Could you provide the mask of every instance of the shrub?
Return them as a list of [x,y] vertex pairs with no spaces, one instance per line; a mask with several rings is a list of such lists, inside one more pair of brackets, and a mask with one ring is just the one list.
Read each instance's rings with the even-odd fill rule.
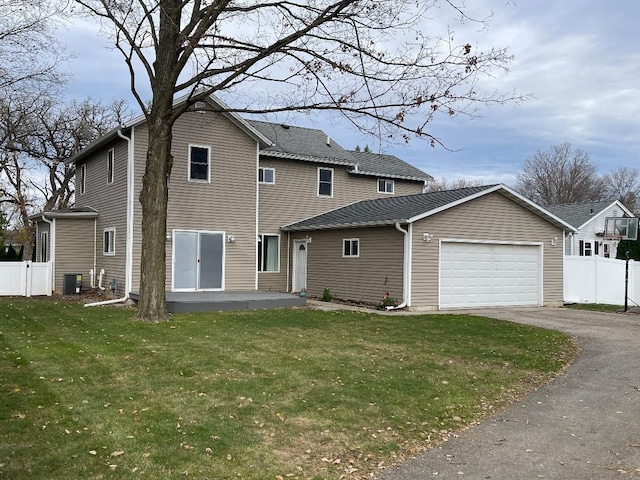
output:
[[333,298],[333,297],[328,288],[325,288],[323,292],[322,299],[322,300],[326,302],[330,302]]
[[381,310],[385,310],[387,308],[385,307],[394,306],[394,307],[398,306],[398,302],[395,298],[390,296],[388,292],[386,292],[384,296],[381,299],[379,303],[377,308]]

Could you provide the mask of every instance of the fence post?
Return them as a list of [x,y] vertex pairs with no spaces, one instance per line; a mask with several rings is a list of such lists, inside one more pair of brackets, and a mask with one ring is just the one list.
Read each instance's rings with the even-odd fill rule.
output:
[[27,297],[31,297],[32,291],[32,274],[31,261],[26,261],[24,262],[23,262],[25,270],[25,296]]
[[594,260],[594,267],[595,289],[595,303],[599,305],[599,287],[598,264],[599,258],[596,254],[592,257]]

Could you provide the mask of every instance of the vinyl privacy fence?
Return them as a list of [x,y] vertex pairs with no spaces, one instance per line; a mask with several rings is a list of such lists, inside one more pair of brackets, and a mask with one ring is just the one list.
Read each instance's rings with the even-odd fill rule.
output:
[[0,296],[26,296],[51,295],[52,291],[52,269],[53,267],[51,262],[37,262],[26,261],[22,262],[0,262]]
[[[597,303],[617,305],[624,305],[625,297],[625,261],[594,256],[590,257],[565,256],[564,263],[564,301],[572,303]],[[629,263],[628,297],[630,306],[640,304],[640,262],[634,262],[632,259]]]

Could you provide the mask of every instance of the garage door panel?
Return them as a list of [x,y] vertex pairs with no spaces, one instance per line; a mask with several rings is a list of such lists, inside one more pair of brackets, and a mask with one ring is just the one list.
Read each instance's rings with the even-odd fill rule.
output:
[[458,242],[442,242],[440,260],[440,308],[447,308],[494,306],[539,305],[541,300],[541,264],[540,260],[541,246],[535,245],[501,244]]

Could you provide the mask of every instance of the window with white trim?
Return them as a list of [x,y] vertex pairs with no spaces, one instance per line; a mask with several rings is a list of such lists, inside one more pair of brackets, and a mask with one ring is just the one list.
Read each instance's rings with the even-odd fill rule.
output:
[[261,184],[275,184],[275,168],[259,168],[258,173],[258,182]]
[[110,149],[107,153],[107,183],[109,184],[113,183],[114,179],[114,149]]
[[210,147],[206,146],[189,145],[189,180],[197,182],[210,182]]
[[593,247],[592,243],[593,242],[580,240],[579,243],[579,255],[582,256],[592,256],[593,254]]
[[318,167],[318,196],[323,197],[333,197],[333,168],[326,168]]
[[343,240],[343,257],[355,258],[359,257],[359,238],[348,238]]
[[47,262],[48,260],[48,232],[44,231],[46,232],[41,232],[40,237],[40,261],[43,262]]
[[115,244],[116,228],[106,228],[103,232],[103,255],[107,256],[111,256],[115,255]]
[[279,261],[280,239],[280,235],[266,234],[260,234],[258,237],[258,272],[279,272]]
[[79,175],[77,175],[77,180],[78,184],[77,188],[79,189],[79,193],[84,194],[86,190],[86,164],[82,164],[80,167]]
[[379,179],[378,182],[378,193],[382,193],[393,194],[394,192],[394,180],[384,179]]

